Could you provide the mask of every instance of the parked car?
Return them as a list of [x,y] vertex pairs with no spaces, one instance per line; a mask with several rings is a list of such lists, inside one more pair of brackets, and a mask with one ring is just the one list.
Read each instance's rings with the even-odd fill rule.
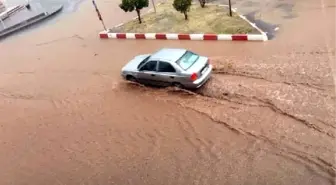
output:
[[130,81],[151,85],[166,86],[176,86],[180,88],[194,89],[200,87],[210,78],[212,71],[212,66],[209,62],[208,58],[204,56],[201,56],[191,51],[184,49],[168,48],[164,48],[152,54],[139,55],[135,57],[124,66],[121,73],[122,77]]

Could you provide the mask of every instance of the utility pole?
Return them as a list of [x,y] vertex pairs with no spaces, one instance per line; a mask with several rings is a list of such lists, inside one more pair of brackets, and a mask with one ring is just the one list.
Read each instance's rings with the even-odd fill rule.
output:
[[95,9],[99,19],[101,22],[103,26],[105,31],[107,31],[105,24],[99,10],[97,7],[96,2],[95,4],[95,0],[92,0],[93,5]]
[[154,10],[155,14],[156,13],[156,9],[155,5],[154,0],[151,0]]
[[231,0],[229,0],[229,14],[231,18],[232,16],[232,11],[231,4]]

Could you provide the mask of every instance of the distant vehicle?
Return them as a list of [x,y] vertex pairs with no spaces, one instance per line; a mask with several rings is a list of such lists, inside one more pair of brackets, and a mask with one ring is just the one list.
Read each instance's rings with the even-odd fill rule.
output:
[[196,89],[200,87],[210,78],[212,71],[212,66],[209,62],[209,60],[207,57],[196,54],[191,51],[184,49],[164,48],[152,54],[139,55],[135,57],[124,66],[121,73],[122,77],[129,81],[138,82],[143,84],[163,86],[175,86],[181,88]]

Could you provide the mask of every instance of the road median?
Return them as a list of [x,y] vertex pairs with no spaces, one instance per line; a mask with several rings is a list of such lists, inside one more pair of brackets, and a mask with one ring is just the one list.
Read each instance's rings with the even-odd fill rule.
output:
[[231,18],[228,13],[229,11],[227,6],[219,5],[208,5],[203,8],[198,4],[192,4],[188,13],[188,21],[182,14],[175,10],[171,3],[167,2],[157,6],[156,12],[151,11],[146,14],[141,16],[142,22],[140,25],[138,21],[137,17],[130,21],[116,26],[113,28],[99,33],[100,38],[104,39],[108,38],[113,39],[147,39],[170,40],[216,40],[249,41],[267,41],[267,36],[252,23],[245,19],[234,10]]

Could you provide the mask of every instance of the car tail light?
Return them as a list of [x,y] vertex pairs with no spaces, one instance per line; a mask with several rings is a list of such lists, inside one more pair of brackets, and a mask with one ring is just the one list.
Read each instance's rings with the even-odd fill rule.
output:
[[191,80],[193,81],[197,80],[198,76],[196,73],[193,73],[190,77]]

